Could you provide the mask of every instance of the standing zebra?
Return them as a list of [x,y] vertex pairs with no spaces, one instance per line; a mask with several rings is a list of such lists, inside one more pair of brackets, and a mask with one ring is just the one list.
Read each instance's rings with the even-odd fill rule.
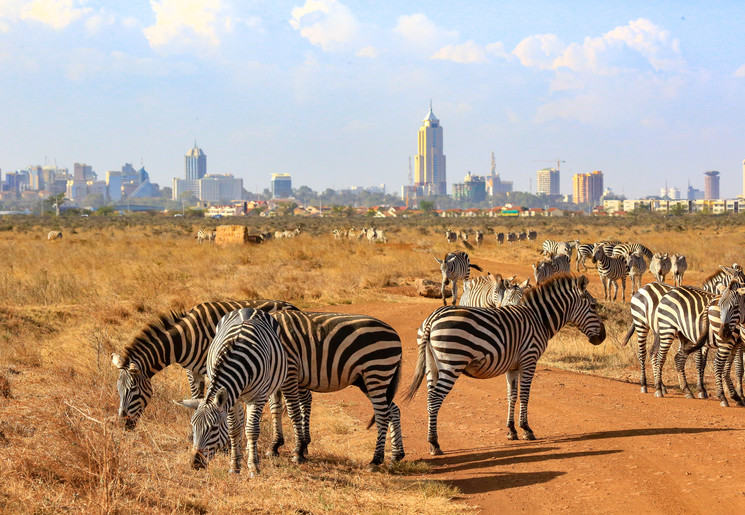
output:
[[504,284],[506,282],[500,274],[494,276],[489,273],[485,276],[480,276],[467,280],[463,281],[463,294],[461,297],[460,305],[474,307],[485,307],[494,308],[499,307],[506,288]]
[[116,353],[111,354],[112,363],[120,370],[117,385],[120,401],[118,414],[127,429],[133,429],[152,397],[152,377],[174,362],[187,369],[191,394],[193,398],[202,397],[205,384],[207,349],[215,334],[217,324],[224,315],[237,309],[248,307],[267,312],[298,309],[290,303],[280,301],[260,299],[243,301],[211,302],[199,304],[186,313],[172,312],[147,325],[125,348],[121,355]]
[[505,238],[505,233],[501,232],[497,233],[496,232],[496,237],[497,243],[501,245],[504,244]]
[[[231,473],[239,473],[241,465],[241,433],[245,427],[247,443],[248,467],[250,477],[259,473],[259,458],[256,448],[260,430],[260,419],[264,405],[285,381],[288,366],[287,355],[279,339],[279,324],[270,314],[250,308],[244,308],[226,314],[217,325],[215,337],[208,350],[206,370],[210,383],[203,399],[187,399],[176,403],[196,411],[191,418],[193,433],[193,450],[192,467],[196,469],[205,468],[218,449],[223,448],[229,436],[231,452]],[[239,402],[248,404],[248,423]]]
[[687,270],[687,261],[684,255],[678,254],[673,254],[671,261],[671,268],[670,272],[673,274],[675,286],[681,286],[684,274]]
[[653,253],[649,249],[643,245],[639,243],[625,243],[614,245],[612,251],[612,257],[621,257],[628,258],[632,254],[638,252],[643,255],[650,259],[653,257]]
[[628,256],[627,260],[627,264],[632,284],[632,294],[636,292],[641,287],[642,281],[642,277],[647,268],[647,266],[642,254],[640,251],[635,251]]
[[535,241],[537,238],[537,231],[530,229],[528,232],[527,236],[529,241]]
[[[392,462],[403,460],[404,452],[400,426],[400,412],[393,399],[398,386],[402,355],[401,341],[395,330],[382,321],[363,315],[293,311],[282,311],[273,314],[280,326],[280,338],[288,356],[288,372],[282,391],[293,426],[296,442],[293,461],[303,463],[310,439],[310,395],[305,402],[299,398],[303,391],[324,392],[335,392],[352,385],[358,386],[367,396],[373,405],[374,417],[369,426],[376,423],[378,436],[370,468],[374,469],[383,463],[386,431],[391,431]],[[281,404],[277,394],[270,401],[273,417],[274,438],[271,452],[275,454],[284,441],[281,423]]]
[[54,231],[54,230],[49,232],[47,236],[49,240],[62,239],[63,237],[62,231]]
[[448,243],[454,243],[457,241],[458,235],[455,231],[448,229],[447,229],[445,233],[446,238]]
[[615,258],[607,256],[604,244],[595,245],[592,262],[597,263],[597,268],[604,290],[604,300],[610,301],[610,289],[613,285],[613,300],[615,303],[617,297],[618,287],[617,282],[620,278],[622,286],[622,302],[625,302],[626,277],[630,274],[626,262],[623,258]]
[[650,271],[657,281],[661,282],[665,282],[665,276],[670,272],[671,266],[671,261],[667,253],[663,254],[659,253],[655,253],[651,259],[649,267]]
[[516,241],[518,241],[518,234],[513,232],[508,232],[507,235],[507,241],[508,243],[512,243]]
[[205,241],[214,242],[215,236],[215,231],[210,230],[200,229],[197,233],[196,237],[198,245],[201,244]]
[[545,350],[550,339],[567,323],[575,324],[589,339],[594,346],[605,340],[605,328],[598,314],[595,300],[587,290],[587,278],[562,275],[553,278],[529,291],[520,305],[506,306],[496,310],[458,307],[441,307],[434,311],[422,324],[418,332],[418,359],[413,380],[404,397],[408,401],[414,397],[423,379],[427,375],[428,440],[431,454],[442,455],[437,435],[437,415],[444,400],[461,374],[478,379],[489,379],[506,373],[508,389],[508,439],[518,439],[514,423],[514,408],[518,393],[518,378],[520,402],[519,426],[524,430],[524,438],[531,440],[536,439],[528,423],[527,411],[530,388],[537,362]]
[[440,265],[442,275],[441,292],[443,304],[446,305],[445,287],[448,281],[452,281],[453,306],[457,301],[457,280],[468,280],[470,275],[470,267],[480,271],[484,271],[477,265],[471,264],[468,254],[462,251],[453,251],[445,256],[443,260],[436,258],[435,259]]
[[477,230],[475,233],[475,240],[476,246],[480,247],[482,244],[484,239],[484,235],[482,231]]
[[[675,361],[681,388],[687,398],[693,398],[685,376],[685,365],[688,354],[695,351],[710,340],[710,346],[716,348],[715,371],[717,394],[723,406],[728,406],[723,390],[724,370],[726,364],[731,359],[732,339],[742,318],[740,309],[745,288],[740,288],[740,283],[733,281],[726,287],[720,287],[720,296],[695,287],[685,286],[673,288],[661,298],[657,310],[657,332],[655,344],[657,351],[654,363],[655,397],[663,397],[661,370],[673,341],[676,336],[681,340],[680,349],[675,357]],[[731,384],[731,378],[726,377],[733,400],[741,404],[742,402]],[[687,348],[689,343],[697,342],[694,346]]]
[[565,254],[552,256],[548,259],[541,262],[537,265],[534,262],[533,267],[536,284],[540,284],[557,274],[570,272],[570,258]]
[[586,266],[585,261],[588,258],[592,259],[593,252],[594,248],[594,244],[577,244],[577,253],[576,268],[578,273],[581,264],[584,268],[584,271],[587,271],[588,267]]

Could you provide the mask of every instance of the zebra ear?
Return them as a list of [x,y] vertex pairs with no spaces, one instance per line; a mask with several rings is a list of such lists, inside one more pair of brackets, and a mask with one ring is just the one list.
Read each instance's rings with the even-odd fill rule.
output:
[[112,353],[111,358],[113,365],[119,369],[123,369],[126,368],[126,364],[123,360],[120,354],[116,353]]
[[725,290],[728,287],[725,287],[722,283],[718,283],[716,286],[716,289],[718,294],[722,294]]
[[517,286],[519,286],[519,288],[524,289],[530,286],[530,278],[528,278]]
[[581,275],[578,279],[577,284],[580,289],[580,290],[584,291],[586,288],[588,283],[588,279],[585,275]]
[[443,262],[443,261],[435,257],[434,259],[439,263],[442,264]]
[[172,401],[176,404],[192,410],[196,410],[199,406],[203,399],[185,399],[181,401],[175,400]]
[[222,387],[217,393],[215,397],[215,404],[220,408],[224,408],[228,401],[228,393],[225,387]]
[[141,370],[138,364],[131,362],[129,365],[128,372],[129,370],[130,374],[135,375],[140,374]]
[[736,272],[736,268],[732,267],[728,267],[722,266],[720,264],[720,269],[730,276],[734,276]]

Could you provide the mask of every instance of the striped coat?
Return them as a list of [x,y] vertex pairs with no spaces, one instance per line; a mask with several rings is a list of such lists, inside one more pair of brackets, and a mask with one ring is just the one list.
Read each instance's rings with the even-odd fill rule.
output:
[[443,401],[461,374],[478,379],[487,379],[506,374],[508,387],[508,438],[517,439],[514,421],[514,408],[518,395],[519,382],[520,411],[519,422],[526,439],[536,439],[528,423],[527,407],[531,384],[538,360],[545,350],[550,339],[567,323],[572,323],[584,333],[593,345],[599,345],[605,338],[605,328],[598,314],[595,300],[586,289],[587,278],[562,275],[532,289],[519,305],[503,307],[497,310],[460,307],[442,307],[433,312],[422,324],[418,332],[418,359],[414,376],[404,398],[410,401],[427,375],[428,440],[431,454],[442,454],[437,435],[437,416]]
[[652,258],[649,267],[650,271],[657,281],[661,282],[665,282],[665,276],[670,272],[671,266],[671,261],[667,253],[663,254],[655,253]]
[[625,302],[626,279],[629,275],[629,271],[626,262],[623,258],[614,258],[607,255],[604,244],[600,244],[595,246],[593,254],[593,262],[597,263],[597,268],[604,290],[604,299],[610,301],[610,290],[613,285],[613,300],[615,303],[617,297],[618,287],[617,282],[620,278],[622,286],[622,302]]
[[556,274],[566,273],[570,273],[570,260],[569,256],[565,254],[551,256],[550,259],[542,261],[537,265],[533,263],[534,276],[537,284],[541,284]]
[[577,272],[580,272],[580,265],[584,266],[584,271],[587,271],[588,267],[586,266],[585,261],[588,258],[592,259],[593,252],[594,248],[594,244],[577,244],[577,255],[576,266]]
[[632,293],[637,291],[641,287],[642,277],[647,268],[646,263],[640,251],[635,251],[627,257],[627,264],[632,284]]
[[446,255],[443,260],[436,258],[434,259],[439,263],[442,276],[441,289],[443,304],[446,305],[445,287],[448,282],[452,282],[453,306],[457,301],[457,280],[468,280],[470,275],[470,269],[474,268],[477,270],[482,271],[481,267],[471,263],[468,254],[462,251],[454,251]]
[[653,253],[645,246],[639,243],[623,243],[614,245],[612,251],[612,257],[621,257],[626,258],[635,253],[639,253],[649,259],[653,258]]
[[684,274],[687,270],[687,261],[684,255],[674,254],[671,259],[671,268],[670,272],[673,274],[675,286],[681,286]]
[[47,236],[48,240],[62,239],[63,237],[62,231],[50,231]]

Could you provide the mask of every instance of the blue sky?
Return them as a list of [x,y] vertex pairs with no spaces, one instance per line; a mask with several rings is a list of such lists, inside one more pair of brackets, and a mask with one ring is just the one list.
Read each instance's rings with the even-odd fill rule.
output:
[[98,173],[119,169],[124,162],[144,163],[152,178],[164,187],[183,175],[184,155],[195,139],[208,156],[208,172],[240,175],[248,191],[263,190],[273,172],[291,173],[295,184],[320,189],[384,183],[397,192],[407,179],[408,157],[416,154],[416,133],[431,100],[443,126],[448,182],[460,182],[466,173],[488,174],[492,150],[502,179],[514,180],[516,189],[527,190],[536,170],[562,158],[562,191],[571,193],[571,173],[604,170],[606,185],[629,196],[652,194],[664,185],[703,188],[703,171],[720,170],[723,196],[742,193],[742,162],[745,155],[745,49],[742,32],[745,7],[741,2],[529,2],[363,2],[328,0],[269,1],[209,0],[96,1],[92,0],[0,0],[0,166],[5,172],[45,162],[72,168],[74,161],[90,163]]

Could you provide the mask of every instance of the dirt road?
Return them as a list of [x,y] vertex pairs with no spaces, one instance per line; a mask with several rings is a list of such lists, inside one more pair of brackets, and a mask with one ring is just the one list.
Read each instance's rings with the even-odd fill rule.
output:
[[[651,394],[640,394],[638,385],[550,369],[539,365],[532,387],[529,409],[530,423],[538,440],[513,442],[506,440],[506,385],[503,379],[480,381],[461,376],[441,409],[439,419],[439,440],[445,455],[437,458],[428,455],[426,397],[424,387],[410,405],[401,407],[407,459],[427,459],[433,468],[429,478],[444,480],[461,489],[465,501],[486,513],[538,512],[611,513],[745,513],[745,408],[721,408],[716,400],[689,400],[672,391],[668,397],[658,400]],[[416,328],[437,305],[438,301],[411,299],[407,302],[363,304],[327,307],[324,311],[368,313],[389,323],[402,335],[404,357],[403,387],[409,384],[416,359]],[[350,387],[334,399],[343,398],[362,422],[370,419],[370,404],[360,391]]]

